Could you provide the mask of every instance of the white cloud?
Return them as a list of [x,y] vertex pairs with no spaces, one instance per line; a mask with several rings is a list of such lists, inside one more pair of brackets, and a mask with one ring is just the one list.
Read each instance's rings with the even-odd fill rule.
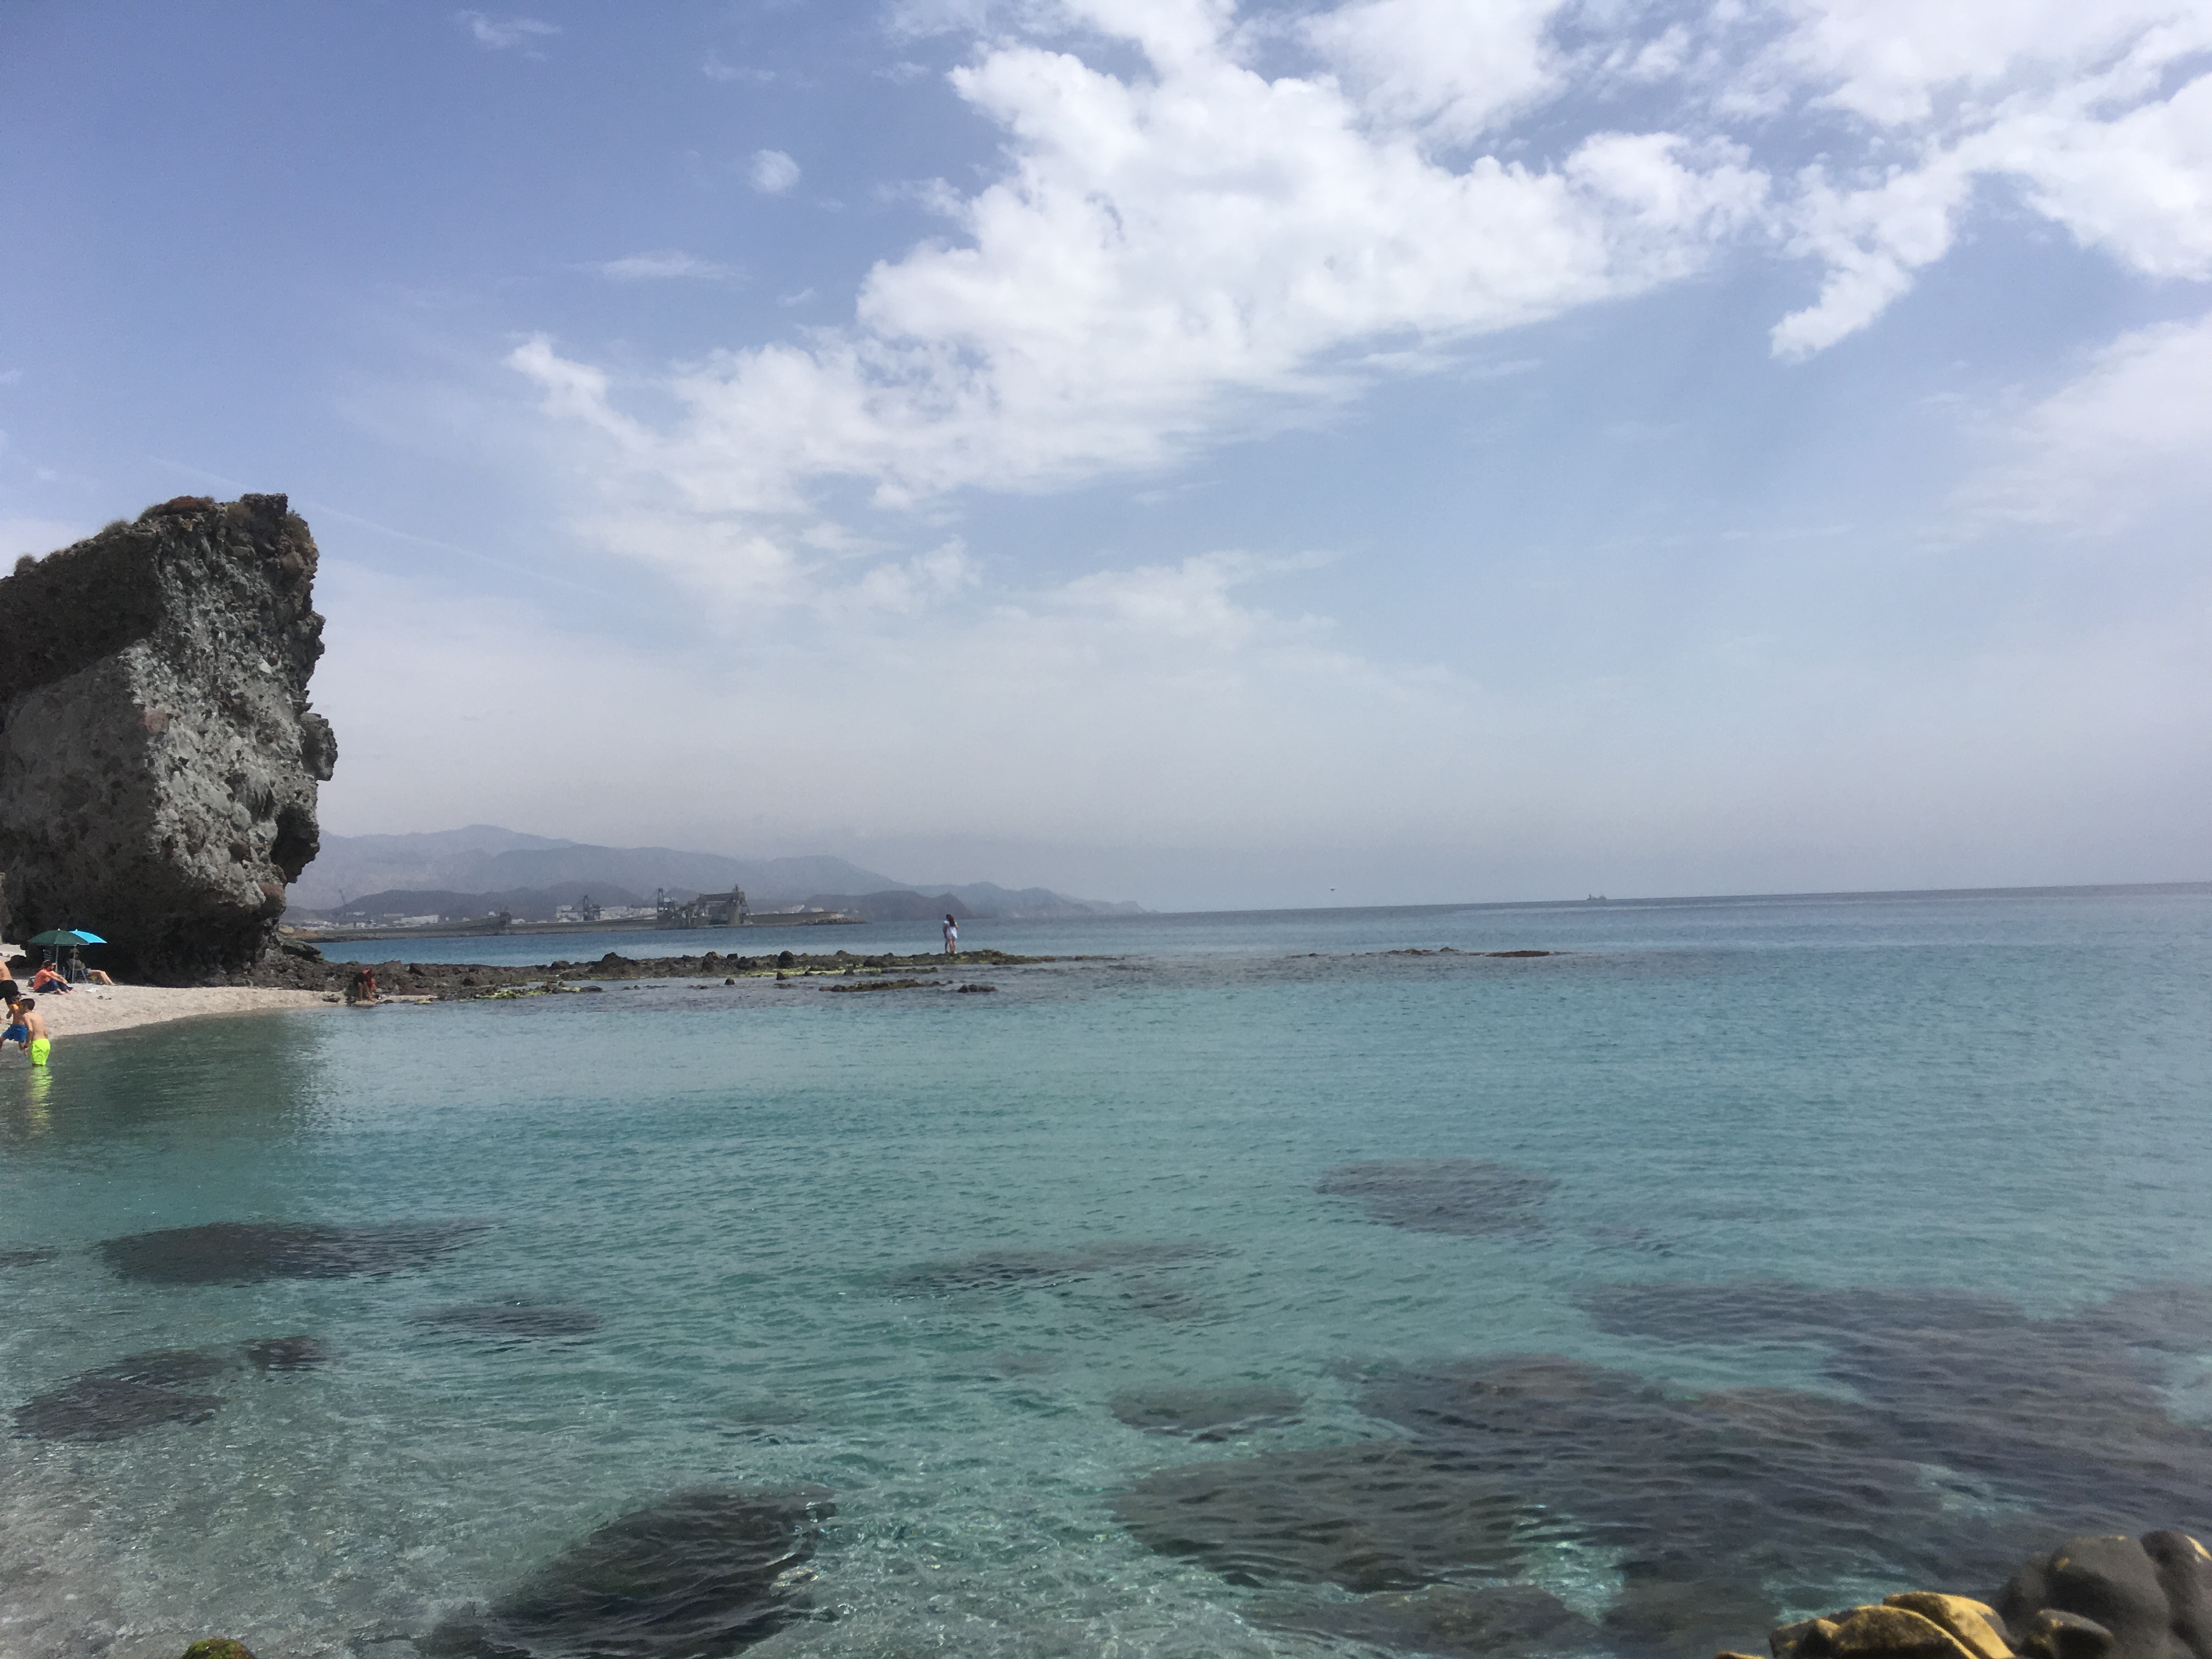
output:
[[1370,118],[1417,128],[1444,141],[1467,140],[1494,127],[1504,118],[1543,101],[1561,88],[1564,65],[1546,36],[1560,0],[1495,0],[1478,5],[1465,0],[1360,0],[1305,21],[1303,32],[1325,60],[1340,70],[1358,93],[1361,106]]
[[800,167],[789,155],[778,150],[764,149],[755,153],[750,160],[748,173],[753,187],[763,193],[774,195],[787,193],[797,184],[801,175]]
[[495,18],[480,11],[466,10],[454,13],[454,21],[465,27],[479,44],[490,50],[504,50],[564,33],[561,26],[526,15]]
[[2009,458],[1969,483],[1958,502],[1973,526],[2048,525],[2106,533],[2163,508],[2186,506],[2200,512],[2212,496],[2212,481],[2203,463],[2212,453],[2212,313],[2191,322],[2177,322],[2131,332],[2105,349],[2076,380],[2006,422],[1999,436]]
[[2005,185],[2077,239],[2150,276],[2212,276],[2212,76],[2188,73],[2212,47],[2212,10],[2194,0],[2115,0],[2089,7],[2057,0],[1975,0],[1932,6],[1905,0],[1801,0],[1784,9],[1796,26],[1752,73],[1789,83],[1814,103],[1848,113],[1869,130],[1869,149],[1853,167],[1814,169],[1788,213],[1796,251],[1822,259],[1830,273],[1816,305],[1784,319],[1773,331],[1777,355],[1802,357],[1859,330],[1911,286],[1913,272],[1949,251],[1959,216],[1981,179]]
[[12,368],[0,373],[0,385],[13,385],[20,382],[23,377],[23,371],[19,368]]
[[[1411,140],[1370,131],[1363,107],[1328,80],[1266,78],[1235,60],[1224,8],[1097,2],[1085,14],[1146,51],[1152,76],[1123,80],[1066,54],[1018,41],[1000,44],[951,77],[960,95],[1010,134],[1010,174],[952,207],[964,240],[926,246],[872,270],[858,297],[856,326],[810,342],[720,354],[666,382],[688,412],[673,429],[647,431],[603,404],[586,417],[625,436],[626,462],[703,512],[790,511],[823,478],[860,477],[892,505],[969,485],[1024,489],[1168,460],[1223,429],[1273,418],[1272,404],[1340,396],[1373,373],[1352,360],[1382,345],[1419,349],[1534,320],[1681,276],[1759,213],[1766,182],[1733,150],[1661,134],[1595,136],[1550,170],[1482,158],[1458,169],[1426,158]],[[574,411],[579,381],[543,342],[513,361]]]
[[593,268],[609,279],[628,282],[685,278],[706,280],[726,280],[737,275],[734,268],[672,249],[638,253],[600,264]]
[[[2004,193],[2135,270],[2182,278],[2212,276],[2212,78],[2188,75],[2212,39],[2212,15],[2194,0],[2121,0],[2096,9],[2014,0],[1748,0],[1693,19],[1612,21],[1540,0],[1351,0],[1292,23],[1241,18],[1229,0],[951,0],[906,9],[904,24],[969,30],[976,49],[948,85],[1004,136],[1004,171],[971,192],[917,187],[953,233],[876,264],[859,288],[850,324],[711,353],[644,381],[625,384],[536,338],[508,360],[539,386],[544,405],[599,443],[595,534],[632,514],[659,568],[709,587],[806,602],[850,585],[818,503],[855,483],[884,510],[921,509],[960,489],[1032,491],[1170,465],[1206,446],[1301,418],[1381,379],[1437,368],[1465,342],[1690,277],[1735,246],[1784,251],[1824,269],[1818,300],[1773,325],[1778,356],[1805,357],[1869,325],[1953,247],[1972,203]],[[1590,112],[1631,82],[1640,107],[1674,111],[1637,129],[1587,130]],[[789,191],[800,169],[780,150],[750,159],[757,188]],[[629,276],[704,275],[672,252],[615,262]],[[1546,121],[1544,152],[1522,143],[1530,115]],[[1305,53],[1303,70],[1261,73],[1285,53]],[[1778,177],[1762,152],[1794,156]]]
[[726,83],[742,81],[757,84],[771,84],[777,77],[774,71],[748,66],[731,64],[717,52],[710,49],[701,66],[702,72],[709,79]]

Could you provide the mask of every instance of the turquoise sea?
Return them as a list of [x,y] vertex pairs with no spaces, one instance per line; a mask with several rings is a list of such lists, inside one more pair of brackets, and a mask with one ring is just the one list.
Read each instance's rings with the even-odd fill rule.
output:
[[[963,927],[963,944],[1090,959],[947,975],[947,988],[861,995],[712,978],[515,1001],[208,1020],[60,1043],[49,1074],[0,1068],[0,1656],[165,1658],[213,1632],[288,1656],[825,1655],[1143,1656],[1611,1653],[1689,1658],[1759,1644],[1771,1622],[1911,1584],[1989,1593],[2014,1561],[2074,1532],[2212,1527],[2212,888],[2147,891],[1158,917]],[[366,947],[476,960],[669,951],[670,935]],[[934,934],[918,927],[779,933],[792,949],[916,949]]]

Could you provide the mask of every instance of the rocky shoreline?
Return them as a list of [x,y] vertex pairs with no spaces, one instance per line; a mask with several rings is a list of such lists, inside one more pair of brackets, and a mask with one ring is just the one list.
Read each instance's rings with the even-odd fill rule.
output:
[[343,994],[362,965],[375,973],[380,995],[456,1001],[584,989],[601,982],[654,980],[836,977],[861,983],[932,969],[1024,965],[1064,959],[981,950],[957,953],[857,954],[849,951],[726,954],[718,952],[635,959],[611,951],[590,962],[556,960],[540,964],[497,964],[411,962],[400,958],[366,964],[328,962],[314,946],[286,939],[276,952],[246,969],[207,979],[205,984]]

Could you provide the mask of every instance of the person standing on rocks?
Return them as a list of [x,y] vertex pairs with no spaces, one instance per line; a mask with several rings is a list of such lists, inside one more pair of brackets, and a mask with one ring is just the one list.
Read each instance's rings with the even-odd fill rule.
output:
[[956,919],[952,914],[946,913],[942,927],[944,953],[949,957],[957,957],[958,951],[958,932]]

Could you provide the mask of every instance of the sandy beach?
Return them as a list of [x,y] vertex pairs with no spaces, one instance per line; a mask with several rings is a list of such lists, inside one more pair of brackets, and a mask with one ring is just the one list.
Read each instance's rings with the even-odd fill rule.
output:
[[80,986],[65,994],[40,994],[36,1000],[52,1036],[58,1040],[197,1017],[279,1009],[338,1007],[343,1005],[319,991],[251,988],[164,988],[127,985],[112,987]]

